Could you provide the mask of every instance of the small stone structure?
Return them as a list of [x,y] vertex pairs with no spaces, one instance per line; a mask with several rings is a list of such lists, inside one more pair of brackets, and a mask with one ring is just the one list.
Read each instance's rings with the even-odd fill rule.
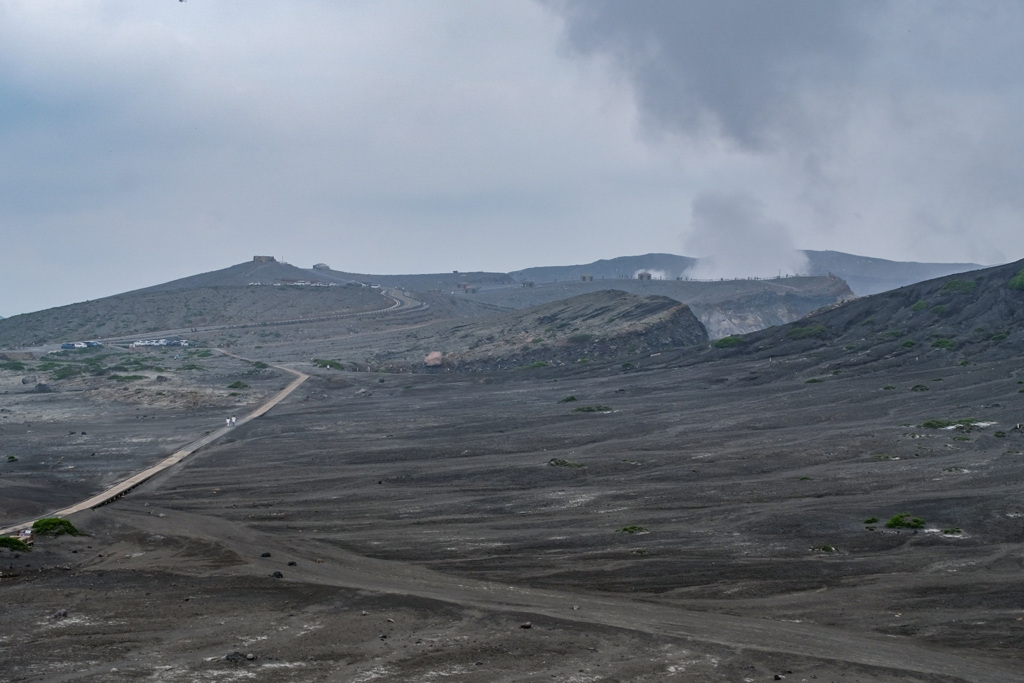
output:
[[648,281],[652,280],[652,274],[649,272],[641,272],[637,274],[637,280]]
[[276,258],[273,256],[257,255],[253,257],[253,262],[258,263],[272,263],[276,262]]

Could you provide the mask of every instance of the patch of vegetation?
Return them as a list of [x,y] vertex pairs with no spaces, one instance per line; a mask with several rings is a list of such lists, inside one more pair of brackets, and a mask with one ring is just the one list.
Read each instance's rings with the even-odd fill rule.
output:
[[996,431],[995,433],[994,431],[994,436],[998,438],[1003,438],[1007,437],[1005,431]]
[[1002,341],[1008,338],[1008,333],[995,333],[990,338],[991,341]]
[[56,536],[65,535],[79,536],[83,535],[68,519],[56,518],[43,518],[33,523],[32,529],[37,535],[48,536]]
[[622,371],[623,370],[630,370],[634,368],[635,367],[633,363],[629,362],[623,362],[621,366]]
[[903,337],[906,333],[902,330],[897,330],[890,330],[884,333],[883,337],[887,338],[896,339]]
[[567,336],[567,340],[571,343],[578,344],[584,344],[589,342],[593,339],[593,335],[586,333],[578,333]]
[[820,383],[824,381],[823,379],[819,378],[811,378],[807,380],[806,379],[805,383]]
[[920,300],[911,306],[911,311],[915,312],[919,312],[929,309],[930,305],[926,300]]
[[917,517],[913,517],[908,513],[898,513],[885,523],[886,528],[901,528],[920,529],[924,528],[926,523],[924,519]]
[[631,534],[638,533],[647,533],[648,529],[646,527],[639,525],[629,525],[621,528],[616,531],[618,533],[627,533]]
[[547,465],[554,466],[572,468],[582,468],[585,466],[580,463],[574,462],[560,458],[551,458]]
[[612,408],[608,406],[600,405],[594,406],[583,406],[575,408],[573,412],[587,413],[608,412],[612,412]]
[[10,360],[5,361],[0,361],[0,369],[8,370],[13,371],[24,371],[26,366],[22,363],[18,361]]
[[1024,290],[1024,270],[1022,270],[1008,282],[1008,286],[1012,289],[1020,290]]
[[199,358],[207,358],[213,356],[213,352],[207,349],[202,350],[190,353],[190,355]]
[[932,307],[931,312],[937,316],[944,317],[952,311],[946,306],[940,304]]
[[922,384],[918,384],[911,387],[911,391],[920,392],[924,391],[928,391],[931,389],[926,385]]
[[246,389],[250,386],[240,380],[234,382],[227,387],[230,389]]
[[814,547],[810,550],[821,552],[835,552],[838,550],[835,546],[828,544],[823,544]]
[[20,552],[30,552],[32,547],[20,539],[7,536],[0,536],[0,548],[7,548],[13,551]]
[[787,337],[794,340],[810,338],[824,338],[828,333],[828,328],[823,325],[812,325],[810,326],[801,326],[791,327],[787,332]]
[[880,520],[876,517],[871,517],[864,520],[864,524],[869,525],[873,524],[877,524]]
[[735,335],[730,335],[717,340],[712,344],[716,348],[733,348],[741,346],[746,343],[742,337]]
[[576,396],[574,395],[570,395],[560,400],[559,403],[565,403],[574,402],[578,400]]
[[941,530],[942,533],[947,535],[960,534],[962,533],[962,528],[956,526]]
[[542,361],[537,361],[532,363],[526,367],[533,368],[541,368],[548,367],[549,364],[545,361],[541,360]]
[[899,460],[898,456],[894,456],[890,454],[877,454],[873,457],[877,461]]
[[262,361],[257,361],[253,363],[253,366],[258,369],[265,369],[270,367],[268,364]]
[[903,348],[911,348],[915,346],[916,344],[917,343],[912,340],[907,340],[902,343]]
[[897,386],[893,385],[885,385],[883,388],[883,390],[895,390]]
[[957,280],[955,279],[947,281],[940,291],[943,293],[970,293],[977,289],[978,285],[977,281],[967,280]]
[[316,366],[322,368],[328,368],[338,370],[344,370],[344,366],[342,362],[336,360],[322,359],[314,359],[313,361]]
[[948,338],[938,338],[932,342],[932,346],[936,348],[945,349],[951,349],[956,346],[956,342]]
[[57,380],[68,379],[77,376],[81,374],[81,370],[79,367],[72,365],[66,365],[59,368],[51,374],[52,378]]
[[956,427],[961,428],[965,431],[971,431],[977,425],[978,420],[971,418],[962,418],[957,420],[937,419],[930,419],[922,423],[920,427],[931,429],[943,429],[951,427]]

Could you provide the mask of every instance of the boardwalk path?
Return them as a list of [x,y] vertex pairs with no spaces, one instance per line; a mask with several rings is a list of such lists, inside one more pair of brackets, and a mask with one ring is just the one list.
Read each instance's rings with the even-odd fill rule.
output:
[[[181,461],[199,449],[217,440],[229,432],[233,428],[225,426],[185,446],[152,467],[137,473],[100,493],[69,507],[55,511],[47,516],[54,517],[63,517],[89,509],[95,508],[115,500],[160,472]],[[286,387],[256,409],[239,420],[240,425],[261,416],[279,403],[310,377],[302,372],[282,366],[271,366],[296,376],[294,380]],[[29,527],[34,520],[30,520],[17,525],[0,529],[0,536],[14,533],[20,529]],[[222,354],[250,362],[253,361],[219,349],[215,349]]]

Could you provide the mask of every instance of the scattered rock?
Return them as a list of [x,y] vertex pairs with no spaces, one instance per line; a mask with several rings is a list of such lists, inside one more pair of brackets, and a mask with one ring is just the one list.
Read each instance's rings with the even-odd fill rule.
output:
[[279,571],[275,571],[270,575],[274,578],[278,578],[279,579],[283,578],[283,574]]
[[241,664],[249,661],[247,655],[236,651],[224,656],[224,660],[231,663],[236,664]]
[[442,352],[438,351],[431,351],[424,359],[424,364],[429,367],[433,367],[442,365],[443,360],[443,356]]
[[45,383],[38,383],[33,390],[37,393],[52,393],[54,390],[49,384]]
[[157,383],[164,383],[169,381],[168,377],[162,375],[158,375],[155,379]]
[[532,628],[532,622],[525,622],[520,625],[520,628],[524,629],[528,629]]
[[20,382],[24,385],[34,384],[38,382],[36,375],[30,375],[22,378]]
[[266,558],[268,558],[272,556],[270,552],[265,552],[261,554],[261,557]]
[[62,619],[67,618],[68,614],[68,609],[60,609],[51,615],[51,619],[59,620]]
[[288,566],[297,566],[297,562],[295,561],[289,561],[288,564]]

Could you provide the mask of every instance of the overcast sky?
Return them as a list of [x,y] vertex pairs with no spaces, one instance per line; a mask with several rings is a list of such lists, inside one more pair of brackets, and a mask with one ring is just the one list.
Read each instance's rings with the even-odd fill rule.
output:
[[229,266],[264,253],[304,268],[323,261],[338,270],[384,273],[519,269],[654,252],[708,257],[709,272],[755,274],[800,267],[792,249],[830,249],[897,260],[998,263],[1024,258],[1024,75],[1020,68],[1024,2],[919,2],[523,0],[449,1],[227,0],[5,0],[0,3],[0,315],[11,315],[104,296]]

